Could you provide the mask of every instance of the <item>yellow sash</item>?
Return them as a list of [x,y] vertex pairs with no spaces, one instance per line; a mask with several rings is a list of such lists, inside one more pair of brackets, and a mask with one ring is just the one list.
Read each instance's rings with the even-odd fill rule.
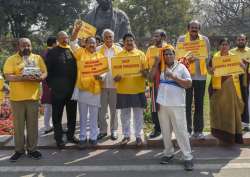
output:
[[[233,76],[233,81],[236,91],[238,97],[241,98],[242,98],[240,86],[239,75],[233,75],[232,78]],[[221,77],[218,77],[212,76],[212,85],[213,89],[221,89]],[[222,53],[218,52],[214,54],[214,58],[215,57],[221,56],[221,54]],[[229,51],[229,55],[232,55],[231,51],[230,53]]]
[[[201,58],[199,59],[200,65],[200,67],[201,75],[205,75],[207,74],[206,59],[207,58]],[[196,74],[195,73],[195,62],[191,63],[189,68],[191,76],[192,75]],[[190,42],[190,36],[189,32],[185,34],[185,42]],[[204,40],[202,36],[199,34],[198,35],[198,39],[200,40]]]
[[[112,47],[114,50],[115,55],[117,55],[120,51],[118,47],[117,47],[114,43]],[[106,47],[103,43],[102,47],[101,47],[99,52],[103,55],[105,55],[105,49]]]

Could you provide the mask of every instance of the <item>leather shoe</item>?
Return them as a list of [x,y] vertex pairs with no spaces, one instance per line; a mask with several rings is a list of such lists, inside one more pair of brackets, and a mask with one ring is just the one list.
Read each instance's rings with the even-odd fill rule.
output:
[[65,142],[63,141],[59,141],[57,142],[56,143],[58,148],[61,149],[65,148]]
[[97,138],[97,140],[100,140],[107,136],[107,133],[100,133]]
[[118,139],[118,137],[117,132],[113,132],[112,134],[111,132],[111,140],[113,140],[114,141]]
[[155,131],[151,132],[151,134],[149,136],[149,138],[155,138],[161,135],[161,132],[157,131]]
[[71,137],[73,138],[67,138],[68,142],[71,143],[75,144],[79,144],[79,139],[75,137]]

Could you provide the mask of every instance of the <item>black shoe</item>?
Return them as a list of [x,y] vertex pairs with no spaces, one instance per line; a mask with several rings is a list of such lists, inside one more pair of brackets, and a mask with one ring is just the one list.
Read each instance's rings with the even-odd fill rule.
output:
[[81,149],[85,147],[86,147],[87,141],[88,143],[87,139],[83,140],[79,140],[78,148],[79,147]]
[[250,131],[250,128],[249,127],[245,127],[244,126],[243,131],[248,132]]
[[94,146],[97,145],[97,140],[91,140],[90,138],[89,143]]
[[118,137],[117,132],[113,132],[112,134],[111,132],[111,140],[113,140],[114,141],[118,139]]
[[129,143],[130,139],[130,137],[124,137],[121,142],[121,145],[127,145]]
[[44,134],[47,134],[53,131],[54,130],[53,127],[49,129],[44,131]]
[[65,142],[63,141],[57,141],[56,144],[59,149],[61,149],[65,148]]
[[107,133],[100,133],[97,138],[99,140],[100,140],[107,136]]
[[63,128],[62,127],[62,132],[63,134],[67,134],[68,130],[69,129]]
[[22,152],[24,153],[16,152],[10,157],[9,161],[11,162],[15,162],[26,153]]
[[163,156],[161,159],[160,164],[168,164],[174,157],[174,155],[170,156]]
[[139,146],[137,147],[142,146],[143,142],[142,144],[142,139],[139,137],[137,137],[136,140],[136,146]]
[[161,132],[157,131],[153,131],[155,132],[151,132],[151,135],[150,133],[149,138],[155,138],[161,135]]
[[28,153],[28,157],[38,160],[39,159],[43,156],[42,155],[39,151],[29,151]]
[[184,169],[187,171],[192,171],[193,169],[193,160],[185,160],[184,163]]
[[71,138],[67,138],[68,142],[71,143],[75,144],[79,144],[79,139],[75,137]]

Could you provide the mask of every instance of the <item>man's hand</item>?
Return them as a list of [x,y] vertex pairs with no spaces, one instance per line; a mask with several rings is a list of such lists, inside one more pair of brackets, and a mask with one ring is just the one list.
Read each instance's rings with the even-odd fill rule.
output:
[[170,69],[166,68],[166,71],[164,73],[165,77],[172,78],[174,77],[174,74],[173,73]]
[[210,67],[209,65],[208,69],[208,73],[212,75],[214,74],[215,68],[214,67]]
[[81,20],[77,20],[75,23],[75,28],[74,29],[75,31],[79,31],[81,28],[83,24]]
[[155,56],[154,65],[152,66],[158,66],[160,63],[160,57],[159,56]]
[[149,74],[149,73],[148,69],[144,69],[140,71],[143,77],[148,78]]
[[192,54],[190,54],[188,59],[190,63],[192,63],[196,61],[196,60],[200,60]]
[[39,82],[43,80],[41,77],[31,76],[33,75],[30,75],[26,76],[22,76],[23,80],[30,81],[35,81]]
[[99,75],[95,75],[94,78],[99,81],[102,81],[102,77]]
[[245,71],[247,69],[247,65],[242,61],[241,60],[240,65]]
[[122,78],[122,76],[120,75],[116,75],[113,80],[116,82],[119,82]]

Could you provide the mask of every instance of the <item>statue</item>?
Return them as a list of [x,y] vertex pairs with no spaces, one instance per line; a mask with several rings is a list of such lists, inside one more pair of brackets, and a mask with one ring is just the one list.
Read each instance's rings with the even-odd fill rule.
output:
[[128,17],[125,12],[119,9],[114,9],[112,5],[112,0],[97,0],[98,5],[85,16],[85,21],[94,26],[97,28],[97,35],[101,36],[104,29],[111,29],[115,34],[115,41],[118,42],[121,38],[122,40],[123,35],[131,31],[130,23]]

